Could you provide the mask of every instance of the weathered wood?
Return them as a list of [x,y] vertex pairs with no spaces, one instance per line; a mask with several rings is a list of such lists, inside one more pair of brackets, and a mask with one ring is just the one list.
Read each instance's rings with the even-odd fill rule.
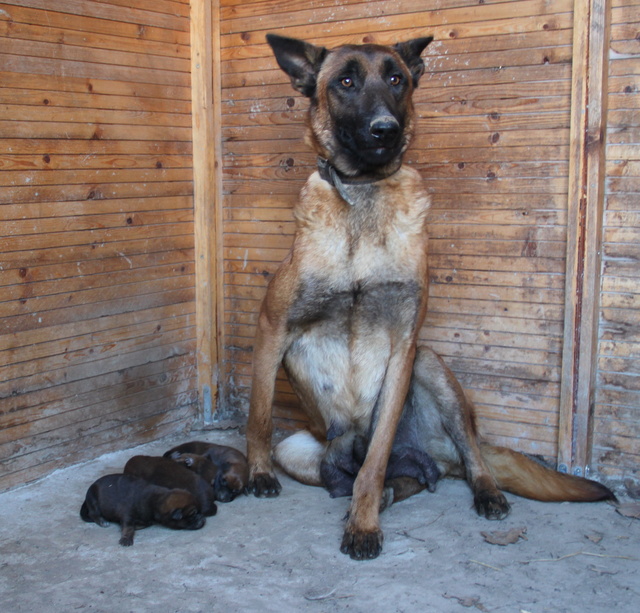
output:
[[195,282],[190,57],[188,3],[160,0],[152,10],[141,0],[103,2],[66,0],[52,4],[41,0],[18,0],[0,5],[0,243],[0,488],[26,482],[66,464],[182,429],[194,418],[197,396],[195,356]]
[[563,378],[560,419],[558,460],[561,468],[583,475],[589,465],[592,429],[591,417],[594,388],[595,350],[597,323],[600,264],[599,260],[604,196],[603,185],[604,152],[606,123],[606,72],[605,54],[608,41],[608,9],[606,0],[589,0],[574,4],[573,78],[571,147],[568,200],[569,226],[567,241],[567,292],[565,316],[565,333],[563,357]]
[[219,399],[218,367],[222,342],[222,327],[219,323],[219,294],[221,283],[219,279],[221,222],[220,206],[219,143],[220,120],[219,116],[218,73],[219,55],[217,51],[218,39],[218,3],[205,0],[191,1],[192,66],[194,170],[194,192],[197,301],[196,308],[198,351],[198,380],[200,415],[206,424],[211,422]]

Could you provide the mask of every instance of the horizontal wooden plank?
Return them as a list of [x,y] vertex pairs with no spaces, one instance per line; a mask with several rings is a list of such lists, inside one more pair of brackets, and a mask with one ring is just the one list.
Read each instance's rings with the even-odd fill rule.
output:
[[[161,236],[187,234],[192,229],[193,219],[193,210],[176,210],[174,211],[142,212],[116,215],[110,220],[110,224],[105,227],[92,225],[88,227],[80,221],[77,226],[69,231],[63,231],[64,224],[58,224],[56,219],[47,225],[55,227],[61,226],[60,231],[50,235],[43,235],[37,246],[37,250],[33,250],[33,243],[30,235],[22,236],[7,236],[2,247],[8,252],[19,251],[35,251],[43,249],[92,244],[97,245],[104,243],[153,238]],[[46,261],[46,254],[44,259],[33,258],[29,261]],[[7,264],[11,261],[7,255]],[[70,222],[70,227],[75,224]]]
[[134,169],[138,169],[192,168],[192,158],[188,155],[110,155],[98,154],[94,155],[46,154],[0,154],[0,171],[19,171],[26,174],[32,171],[72,170],[85,171],[89,169],[107,169],[113,172]]
[[[59,44],[62,39],[66,46],[79,47],[90,49],[103,49],[124,52],[154,55],[189,60],[189,47],[185,44],[177,44],[173,42],[164,42],[137,37],[129,38],[119,35],[90,33],[86,30],[76,30],[70,29],[60,15],[47,11],[47,17],[51,18],[51,22],[43,25],[44,17],[40,11],[19,8],[2,3],[0,7],[3,16],[9,16],[11,20],[0,20],[0,36],[21,41],[33,41]],[[169,65],[176,65],[175,60],[171,59]],[[83,24],[88,25],[86,18]],[[116,31],[115,26],[110,32]]]
[[64,140],[64,154],[60,150],[60,138],[18,138],[12,139],[8,138],[0,141],[0,155],[7,159],[9,155],[40,155],[49,157],[49,163],[59,155],[63,156],[80,156],[88,158],[88,164],[94,156],[139,156],[143,159],[149,156],[157,156],[160,161],[163,156],[190,156],[192,152],[191,141],[141,141],[95,140]]
[[69,107],[57,107],[43,102],[38,106],[11,104],[3,104],[0,108],[0,121],[10,121],[20,118],[20,122],[34,122],[38,124],[50,122],[128,125],[175,127],[190,127],[191,115],[187,113],[164,113],[135,110],[136,111]]
[[[127,259],[140,254],[158,254],[173,248],[180,250],[193,249],[193,235],[186,229],[184,234],[171,235],[163,234],[156,237],[127,240],[120,242],[101,242],[89,243],[64,247],[54,247],[44,250],[30,250],[3,254],[3,267],[5,271],[15,271],[9,274],[27,277],[31,269],[43,266],[52,266],[63,265],[80,266],[80,272],[89,260],[95,263],[86,270],[90,272],[101,272],[104,261],[104,270],[108,270],[111,265],[113,259],[121,259],[128,264]],[[161,255],[158,261],[162,261]]]
[[120,140],[129,141],[133,140],[170,141],[190,141],[190,129],[186,127],[109,124],[103,124],[97,114],[94,123],[59,123],[54,121],[44,122],[19,121],[15,116],[12,120],[0,120],[0,138],[17,139],[51,139],[60,138],[84,140]]
[[91,296],[99,297],[103,289],[117,286],[171,278],[177,275],[194,275],[194,262],[183,262],[168,264],[92,275],[71,277],[38,283],[27,282],[19,285],[4,287],[0,293],[0,318],[35,312],[41,313],[50,309],[61,308],[79,302],[93,302]]
[[[31,74],[40,74],[51,75],[61,71],[63,65],[66,74],[71,77],[84,78],[111,79],[125,81],[147,83],[161,85],[187,87],[190,81],[190,74],[181,70],[166,71],[160,66],[154,66],[163,62],[161,56],[148,56],[161,59],[155,63],[145,58],[142,66],[122,66],[117,63],[118,59],[104,58],[103,62],[90,62],[83,59],[73,60],[63,57],[58,57],[57,46],[44,44],[36,45],[31,41],[21,50],[15,48],[18,41],[3,42],[0,37],[0,51],[3,57],[3,70],[9,72],[27,72]],[[31,57],[29,52],[34,45],[39,55]],[[20,50],[23,54],[13,54]],[[117,62],[112,64],[108,61]]]
[[[123,11],[117,2],[86,2],[82,0],[56,0],[55,8],[57,12],[83,18],[82,22],[78,29],[82,30],[85,26],[84,22],[86,18],[93,18],[101,20],[108,20],[112,22],[112,27],[117,28],[120,23],[141,24],[165,29],[189,32],[189,25],[187,16],[179,6],[177,16],[175,10],[164,12],[156,10],[149,10],[148,5],[143,11],[135,6],[135,1],[126,5],[127,10]],[[41,9],[45,14],[51,10],[51,4],[46,0],[12,0],[12,5]],[[136,36],[140,36],[141,32],[139,30]],[[160,7],[164,4],[161,0]]]
[[98,183],[103,184],[116,183],[183,182],[191,180],[193,175],[191,168],[154,168],[144,169],[134,169],[60,170],[53,171],[47,170],[35,170],[3,171],[0,176],[0,189],[4,187],[65,185],[64,186],[79,184],[85,185]]
[[36,187],[24,186],[0,188],[0,204],[33,203],[58,201],[62,202],[84,200],[88,201],[108,199],[133,198],[145,198],[189,195],[193,193],[193,181],[175,182],[168,182],[158,181],[143,183],[110,183],[106,184],[96,183],[88,185],[80,184],[75,185],[43,186]]
[[[55,308],[52,304],[50,310],[39,312],[32,311],[22,315],[17,315],[0,319],[0,333],[5,334],[23,331],[40,329],[81,320],[103,317],[128,311],[132,311],[166,304],[168,295],[177,302],[190,302],[194,300],[193,277],[178,275],[172,278],[155,280],[137,284],[112,287],[107,291],[103,289],[93,291],[88,290],[71,299],[70,306]],[[94,302],[88,303],[79,302],[91,297]]]
[[95,97],[95,108],[103,108],[109,98],[113,98],[113,105],[105,108],[139,108],[148,109],[154,105],[173,101],[176,103],[175,112],[184,112],[186,104],[190,104],[190,87],[186,84],[182,86],[175,84],[155,84],[103,79],[92,77],[84,78],[67,75],[32,73],[17,70],[13,73],[4,69],[4,65],[0,75],[0,93],[6,88],[11,90],[20,89],[24,97],[41,96],[41,101],[48,100],[54,105],[69,98],[65,94],[78,94],[78,106],[89,105],[85,93]]

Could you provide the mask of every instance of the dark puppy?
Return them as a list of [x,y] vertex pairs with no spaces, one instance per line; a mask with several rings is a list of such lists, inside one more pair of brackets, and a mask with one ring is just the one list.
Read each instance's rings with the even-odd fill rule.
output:
[[[164,454],[165,458],[177,459],[187,454],[193,456],[202,456],[211,461],[217,468],[217,474],[213,483],[216,499],[222,502],[228,502],[232,500],[238,495],[246,492],[249,476],[249,472],[247,459],[243,453],[232,447],[200,441],[192,441],[178,446],[171,449]],[[201,475],[203,470],[209,470],[205,463],[199,462],[193,469]]]
[[198,530],[205,525],[205,517],[200,513],[194,495],[182,489],[170,489],[149,483],[143,479],[131,475],[111,474],[100,478],[89,487],[80,511],[81,518],[87,522],[93,522],[105,528],[111,522],[119,523],[121,527],[120,545],[127,546],[133,545],[135,530],[147,527],[155,523],[174,529]]
[[151,483],[172,489],[179,488],[189,491],[196,499],[200,512],[207,516],[212,516],[216,514],[215,496],[212,486],[201,477],[184,466],[167,458],[139,455],[131,458],[125,466],[124,473],[141,477]]

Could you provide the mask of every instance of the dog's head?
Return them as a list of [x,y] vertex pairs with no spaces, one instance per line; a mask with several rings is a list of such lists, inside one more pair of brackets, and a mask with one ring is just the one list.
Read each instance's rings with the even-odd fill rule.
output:
[[347,176],[388,174],[399,167],[402,156],[412,137],[414,116],[412,95],[424,70],[421,53],[433,39],[429,37],[415,39],[393,46],[367,45],[346,45],[330,50],[299,40],[270,34],[266,36],[279,65],[290,78],[294,88],[311,99],[309,114],[310,144],[319,155],[327,159],[342,173]]
[[155,521],[160,524],[169,528],[178,529],[196,530],[201,528],[205,525],[206,519],[204,515],[199,511],[196,499],[191,493],[185,490],[177,489],[173,489],[168,491],[161,499],[155,509]]

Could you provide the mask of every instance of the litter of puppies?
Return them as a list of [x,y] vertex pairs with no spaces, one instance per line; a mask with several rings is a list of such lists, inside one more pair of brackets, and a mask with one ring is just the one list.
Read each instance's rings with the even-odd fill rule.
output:
[[120,546],[133,546],[135,530],[157,524],[173,529],[198,530],[206,524],[206,517],[214,516],[217,511],[216,501],[225,503],[230,502],[241,493],[246,493],[248,482],[248,467],[247,460],[243,453],[231,447],[198,441],[192,441],[169,450],[161,457],[137,455],[128,460],[121,473],[102,476],[89,487],[79,513],[83,520],[105,527],[112,523],[120,523],[121,531]]

